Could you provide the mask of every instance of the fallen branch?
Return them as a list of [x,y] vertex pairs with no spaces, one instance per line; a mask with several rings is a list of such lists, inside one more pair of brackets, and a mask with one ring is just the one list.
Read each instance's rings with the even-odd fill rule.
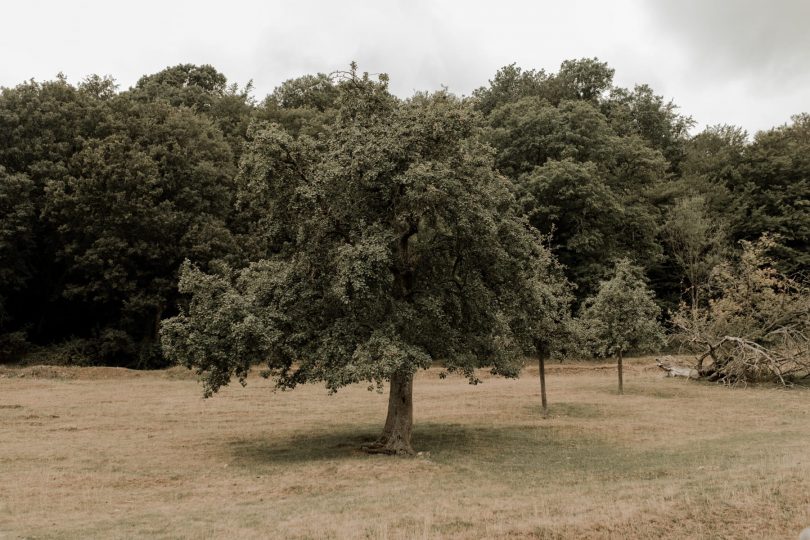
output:
[[670,355],[662,358],[656,358],[656,363],[659,368],[665,371],[667,377],[682,377],[690,379],[699,379],[700,377],[698,370],[688,367],[678,366],[673,363],[674,360]]
[[683,305],[672,315],[673,341],[696,355],[694,367],[701,379],[731,385],[765,382],[772,382],[788,387],[810,380],[810,283],[803,278],[786,276],[774,268],[772,259],[766,254],[776,245],[774,238],[764,236],[756,242],[742,242],[743,249],[735,263],[724,263],[715,268],[707,302],[701,307]]

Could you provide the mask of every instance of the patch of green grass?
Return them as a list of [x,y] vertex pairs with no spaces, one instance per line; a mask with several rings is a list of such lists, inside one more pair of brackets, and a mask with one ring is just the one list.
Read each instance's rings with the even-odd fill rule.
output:
[[656,398],[660,399],[689,398],[695,395],[694,391],[684,385],[665,385],[659,386],[641,385],[626,384],[624,390],[625,395],[632,396],[639,396]]
[[[555,402],[549,405],[549,413],[551,417],[563,417],[577,419],[598,419],[603,418],[609,413],[604,406],[593,403],[587,403],[565,402],[559,403]],[[532,412],[541,416],[542,410],[540,406],[532,407]]]

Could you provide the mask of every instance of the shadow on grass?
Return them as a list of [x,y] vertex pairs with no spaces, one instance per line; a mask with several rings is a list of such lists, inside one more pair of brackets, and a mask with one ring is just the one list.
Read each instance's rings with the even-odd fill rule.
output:
[[[584,470],[604,473],[614,471],[618,463],[628,463],[636,467],[639,461],[628,457],[628,449],[608,442],[579,429],[533,424],[502,426],[448,423],[423,423],[415,425],[412,442],[416,451],[425,453],[433,463],[460,469],[481,469],[483,464],[494,475],[506,469],[511,473],[522,471],[568,471],[572,473]],[[230,452],[237,465],[254,468],[322,461],[337,461],[398,458],[368,455],[360,449],[363,444],[373,440],[379,432],[367,425],[354,425],[340,424],[331,428],[304,433],[291,437],[275,439],[262,438],[234,440],[230,444]],[[589,409],[584,414],[592,414]],[[626,466],[618,465],[621,470]]]
[[368,455],[361,450],[362,445],[372,442],[379,434],[379,429],[375,430],[363,425],[336,425],[328,431],[314,431],[281,438],[269,438],[241,439],[233,441],[230,446],[231,453],[238,462],[257,464],[278,464],[325,460],[341,460],[361,457]]
[[[559,420],[550,421],[528,418],[521,406],[513,418],[499,417],[490,422],[472,420],[464,423],[448,421],[419,422],[414,426],[413,443],[415,450],[430,454],[414,459],[369,455],[359,450],[362,444],[374,440],[382,426],[373,422],[343,418],[331,425],[323,424],[300,428],[296,433],[269,430],[231,441],[219,449],[229,455],[231,471],[240,475],[304,474],[313,478],[339,478],[340,489],[355,490],[349,475],[356,474],[367,483],[391,470],[397,480],[385,489],[396,490],[408,484],[412,475],[418,475],[428,491],[459,493],[482,486],[495,497],[511,493],[534,497],[543,486],[553,489],[582,489],[585,494],[605,486],[634,486],[649,482],[662,486],[702,486],[708,476],[718,486],[742,470],[760,471],[765,463],[773,463],[780,470],[788,453],[779,453],[778,447],[790,448],[806,443],[806,431],[792,424],[780,429],[742,425],[736,430],[715,432],[704,427],[675,436],[667,433],[667,427],[635,425],[625,429],[622,421],[602,421],[600,414],[610,418],[614,413],[608,404],[563,402],[551,404],[551,413]],[[305,497],[334,493],[326,487],[313,487],[307,484],[290,494]],[[466,530],[464,523],[458,523],[459,530]],[[644,437],[635,438],[637,428]],[[452,527],[442,534],[454,534]]]
[[[545,445],[557,446],[561,444],[558,436],[550,432],[552,428],[541,426],[514,426],[504,427],[460,424],[454,423],[422,423],[414,426],[412,442],[416,452],[430,452],[431,457],[451,460],[463,456],[477,458],[494,453],[502,457],[512,451],[524,453],[529,445],[533,450]],[[238,462],[261,464],[277,464],[324,460],[362,459],[368,457],[376,459],[388,459],[380,456],[371,456],[360,448],[365,444],[374,441],[379,434],[379,430],[367,425],[338,424],[328,430],[324,429],[282,438],[271,439],[266,437],[234,440],[229,446],[232,454]]]
[[[697,394],[680,381],[675,381],[662,379],[662,384],[659,386],[646,385],[640,386],[626,386],[624,391],[625,395],[636,396],[649,397],[661,399],[686,398],[696,397]],[[676,384],[667,384],[673,382]],[[695,383],[686,383],[690,385]]]
[[511,475],[521,471],[536,479],[538,473],[542,475],[565,473],[579,474],[583,471],[600,472],[611,472],[618,462],[622,461],[630,450],[589,433],[585,429],[534,423],[499,427],[450,424],[427,424],[415,434],[415,444],[430,451],[432,459],[438,463],[475,469],[485,465],[496,476],[506,471]]
[[[549,418],[556,418],[589,419],[597,419],[604,418],[615,413],[615,411],[609,411],[603,406],[597,404],[591,403],[561,402],[553,402],[549,404]],[[540,404],[534,404],[526,408],[530,413],[537,416],[538,418],[542,417],[543,412]]]
[[[747,445],[752,436],[743,437],[738,434],[661,449],[641,448],[590,432],[586,428],[532,423],[508,426],[428,422],[415,425],[413,437],[414,449],[425,454],[417,459],[428,459],[433,465],[442,467],[444,482],[456,478],[473,478],[498,484],[507,479],[518,488],[531,490],[543,482],[576,484],[586,480],[602,482],[686,478],[695,472],[695,464],[722,467],[729,456],[745,460],[760,460],[761,455]],[[404,458],[366,454],[360,447],[378,436],[378,426],[367,424],[336,424],[291,436],[273,438],[269,435],[231,441],[228,449],[234,466],[257,472],[310,463],[393,460]],[[573,408],[573,414],[593,415],[592,409],[580,410]]]

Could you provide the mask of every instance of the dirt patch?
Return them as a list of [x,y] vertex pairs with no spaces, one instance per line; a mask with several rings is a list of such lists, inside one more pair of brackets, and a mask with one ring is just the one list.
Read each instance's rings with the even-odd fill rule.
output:
[[36,365],[23,367],[9,366],[0,366],[0,379],[9,378],[49,379],[62,380],[96,380],[119,379],[158,378],[177,380],[195,379],[196,375],[188,369],[181,367],[174,367],[162,370],[145,371],[114,367],[95,366],[91,367],[69,366]]

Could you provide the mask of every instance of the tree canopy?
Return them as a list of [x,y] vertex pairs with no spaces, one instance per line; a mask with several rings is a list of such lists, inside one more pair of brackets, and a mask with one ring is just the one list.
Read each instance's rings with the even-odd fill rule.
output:
[[413,372],[439,362],[449,370],[458,370],[475,382],[474,368],[491,365],[492,372],[514,377],[543,329],[543,312],[556,305],[554,297],[563,293],[563,283],[541,238],[516,211],[508,180],[495,172],[492,153],[476,136],[481,119],[458,99],[445,92],[421,94],[402,102],[388,92],[386,79],[375,80],[351,70],[338,85],[338,113],[321,138],[292,137],[272,123],[255,125],[238,177],[242,204],[259,207],[267,218],[259,225],[266,230],[266,256],[238,272],[225,267],[209,275],[187,263],[181,275],[181,290],[192,296],[189,310],[163,324],[164,347],[170,357],[204,373],[207,391],[214,392],[233,375],[244,377],[252,361],[267,360],[268,372],[282,388],[322,380],[331,391],[353,382],[393,383],[388,423],[378,445],[382,452],[410,452],[410,413],[397,407],[397,401],[409,401]]

